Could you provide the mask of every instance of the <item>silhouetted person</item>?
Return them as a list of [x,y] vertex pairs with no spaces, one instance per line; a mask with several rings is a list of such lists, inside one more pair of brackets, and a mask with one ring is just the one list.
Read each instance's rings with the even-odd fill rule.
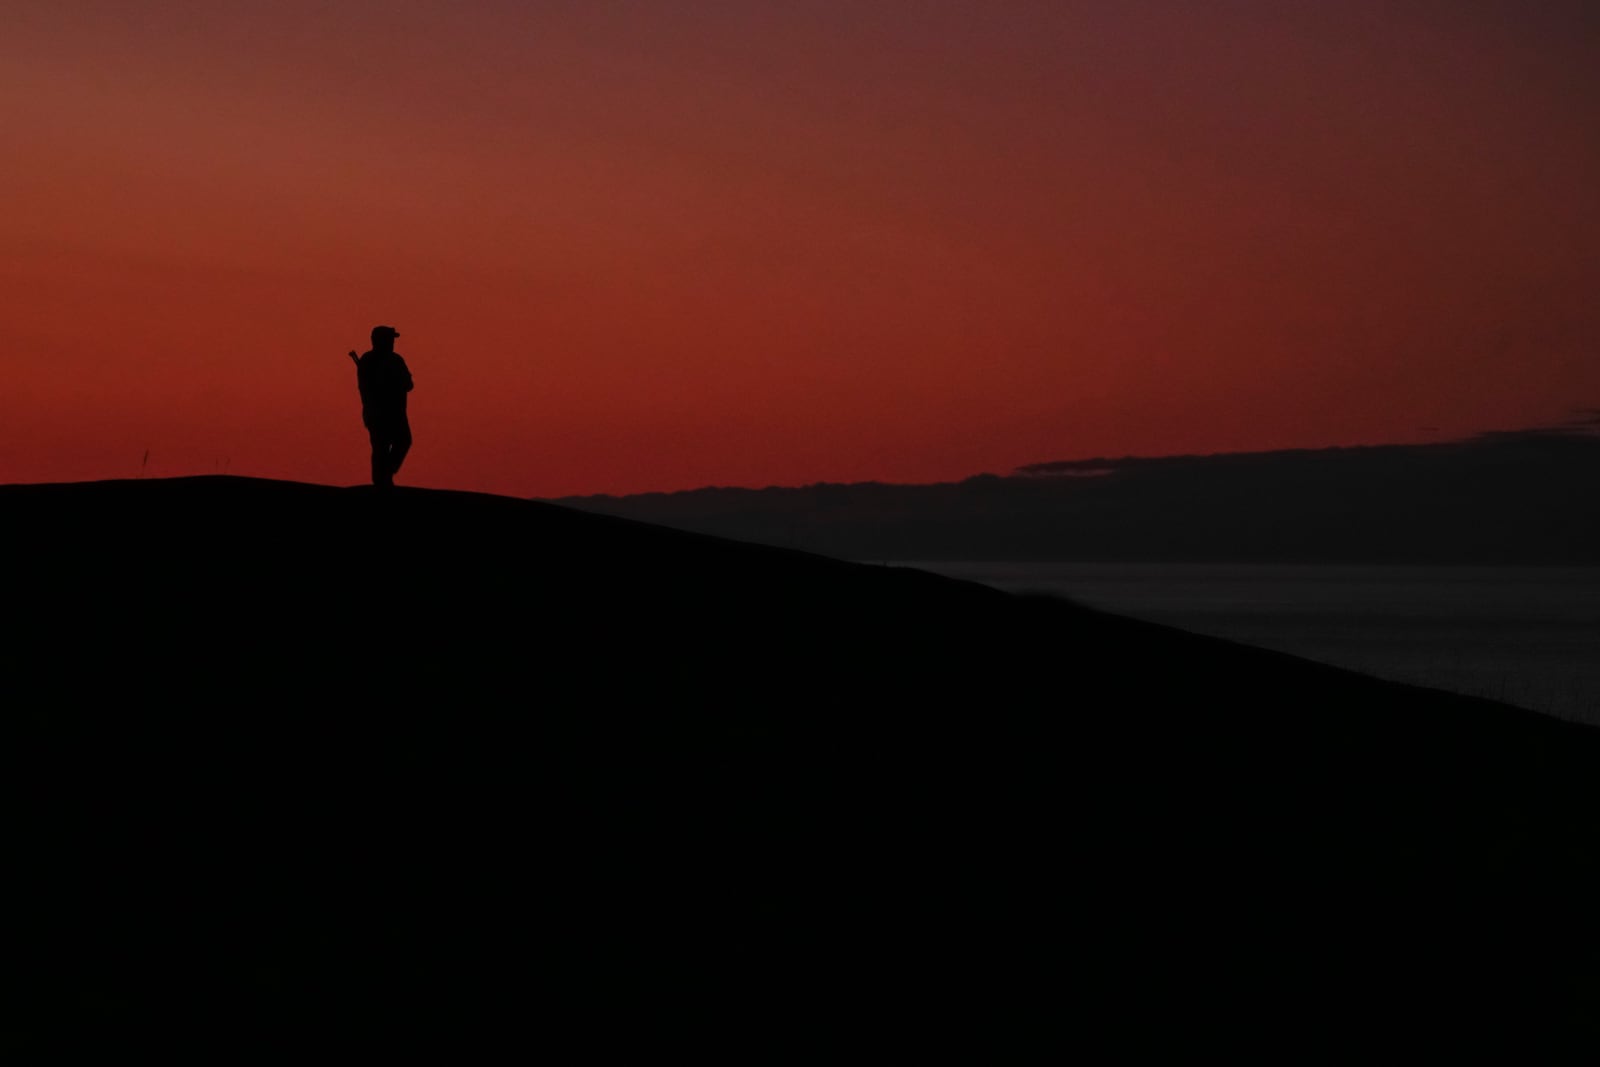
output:
[[358,357],[353,351],[348,354],[356,362],[363,421],[368,430],[372,448],[371,471],[373,485],[388,487],[393,485],[394,474],[399,470],[412,443],[412,437],[407,416],[407,395],[413,388],[412,377],[403,359],[394,349],[394,339],[400,335],[392,327],[380,325],[371,330],[372,349]]

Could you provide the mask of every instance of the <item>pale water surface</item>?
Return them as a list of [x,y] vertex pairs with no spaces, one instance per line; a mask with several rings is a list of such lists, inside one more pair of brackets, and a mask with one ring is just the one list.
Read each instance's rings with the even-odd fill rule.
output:
[[1498,699],[1549,713],[1600,724],[1600,567],[1436,567],[1333,565],[1125,564],[917,562],[903,564],[1012,591],[1045,592],[1109,611],[1285,652],[1387,678]]

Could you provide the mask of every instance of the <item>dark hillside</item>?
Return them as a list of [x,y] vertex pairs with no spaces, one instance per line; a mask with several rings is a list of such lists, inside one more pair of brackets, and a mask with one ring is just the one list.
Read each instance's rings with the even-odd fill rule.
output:
[[901,569],[869,567],[505,498],[405,488],[392,494],[231,478],[0,487],[6,555],[8,726],[24,792],[7,837],[20,900],[9,909],[26,1019],[52,1041],[224,1023],[241,1048],[310,1021],[336,1025],[369,1044],[498,1039],[560,1060],[689,1043],[700,1054],[945,1052],[967,1042],[1004,1061],[1059,1045],[1093,1055],[1248,1047],[1298,1061],[1340,1049],[1510,1042],[1529,1052],[1595,1034],[1600,734],[1508,707],[1390,684],[1247,648]]

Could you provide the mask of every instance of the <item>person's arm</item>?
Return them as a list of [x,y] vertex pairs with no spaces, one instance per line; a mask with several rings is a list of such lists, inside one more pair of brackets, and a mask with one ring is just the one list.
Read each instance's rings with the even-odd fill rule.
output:
[[413,390],[414,385],[411,373],[403,358],[397,356],[399,374],[396,381],[403,380],[404,384],[402,392],[409,392]]

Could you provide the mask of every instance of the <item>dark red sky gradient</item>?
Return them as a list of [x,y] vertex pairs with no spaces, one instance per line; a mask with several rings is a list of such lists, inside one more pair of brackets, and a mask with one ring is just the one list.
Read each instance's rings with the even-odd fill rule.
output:
[[344,483],[365,478],[364,440],[347,351],[377,322],[393,323],[417,379],[410,483],[538,495],[840,480],[931,481],[1059,458],[1400,441],[1554,421],[1600,401],[1600,21],[1593,3],[969,0],[840,0],[119,3],[19,4],[0,35],[0,482],[134,476],[210,471]]

